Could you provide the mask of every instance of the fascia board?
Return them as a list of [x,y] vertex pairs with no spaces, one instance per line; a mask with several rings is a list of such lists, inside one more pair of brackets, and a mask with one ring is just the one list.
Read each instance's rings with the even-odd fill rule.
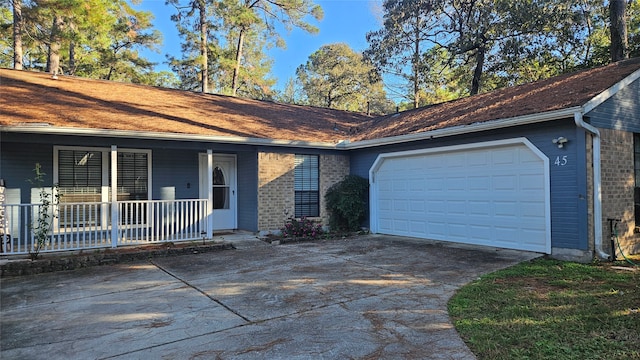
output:
[[282,140],[229,136],[213,136],[190,134],[185,134],[116,130],[75,128],[55,127],[46,125],[30,126],[21,125],[19,126],[0,126],[0,131],[5,132],[54,135],[61,135],[101,137],[131,138],[149,140],[165,140],[176,141],[197,142],[220,143],[250,145],[305,148],[322,149],[336,149],[336,143]]
[[485,122],[440,129],[418,133],[368,140],[359,141],[351,143],[343,143],[337,145],[341,147],[351,150],[382,146],[421,140],[425,140],[442,137],[485,131],[509,127],[514,126],[530,124],[565,118],[573,118],[575,111],[582,111],[582,107],[577,106],[559,110],[516,117],[489,121]]

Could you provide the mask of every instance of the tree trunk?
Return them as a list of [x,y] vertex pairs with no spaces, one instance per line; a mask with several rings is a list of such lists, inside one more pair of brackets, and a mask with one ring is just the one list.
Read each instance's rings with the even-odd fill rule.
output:
[[13,27],[13,34],[14,56],[14,69],[19,70],[23,70],[23,56],[22,33],[23,24],[22,11],[22,0],[13,0],[13,16],[14,20]]
[[208,54],[207,50],[208,46],[207,41],[207,32],[208,32],[206,16],[206,5],[203,0],[198,1],[200,21],[200,46],[201,68],[201,89],[202,93],[208,93]]
[[76,68],[75,59],[75,42],[71,41],[69,45],[69,63],[68,74],[71,75],[75,75],[75,66]]
[[628,58],[628,41],[626,25],[626,0],[610,0],[609,8],[610,22],[611,45],[610,49],[611,61],[614,62]]
[[52,74],[54,78],[57,78],[57,74],[59,73],[60,63],[60,56],[59,52],[60,48],[60,32],[63,21],[62,17],[56,14],[53,19],[49,42],[46,71]]
[[413,70],[414,90],[413,88],[414,96],[414,109],[419,108],[419,73],[420,49],[420,14],[416,12],[415,41],[414,46],[413,63]]
[[476,60],[476,64],[473,75],[471,88],[470,91],[470,95],[474,95],[478,94],[480,87],[481,78],[483,71],[483,67],[485,59],[485,48],[484,43],[477,47]]
[[240,29],[237,47],[236,59],[236,63],[234,69],[232,83],[232,96],[236,96],[237,92],[238,82],[239,73],[241,64],[242,53],[244,37],[245,36],[244,29]]
[[414,109],[419,108],[419,83],[418,76],[419,78],[418,67],[418,63],[420,54],[419,53],[419,44],[420,42],[417,38],[415,42],[414,59],[413,70],[413,74],[414,90],[413,88],[414,96]]

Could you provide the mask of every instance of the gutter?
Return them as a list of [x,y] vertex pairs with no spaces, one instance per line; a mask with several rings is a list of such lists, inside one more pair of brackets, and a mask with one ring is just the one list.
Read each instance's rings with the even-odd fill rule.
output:
[[530,124],[573,117],[575,113],[582,110],[582,107],[578,106],[564,109],[515,117],[489,121],[428,131],[403,135],[358,141],[351,143],[347,141],[339,143],[336,147],[350,150],[355,149],[361,149],[386,145],[390,145],[412,141],[427,140],[443,137],[504,128],[514,126]]
[[205,135],[173,133],[151,132],[124,130],[90,129],[82,128],[57,127],[41,123],[30,125],[4,126],[0,125],[0,132],[8,132],[38,134],[55,135],[69,135],[95,137],[131,138],[135,139],[154,140],[164,140],[194,142],[205,142],[265,146],[292,147],[320,149],[336,149],[340,143],[283,140],[234,136],[221,136]]
[[351,142],[347,140],[340,140],[334,143],[328,142],[282,140],[233,136],[220,136],[136,131],[128,130],[90,129],[82,128],[56,127],[43,123],[9,126],[0,126],[0,132],[10,132],[55,135],[70,135],[96,137],[132,138],[136,139],[205,142],[264,146],[293,147],[320,149],[345,150],[362,149],[387,145],[423,140],[497,129],[514,126],[530,124],[571,117],[577,112],[582,110],[581,106],[547,112],[489,121],[410,134]]
[[593,170],[594,174],[593,183],[594,213],[595,251],[600,259],[609,259],[612,257],[603,250],[602,227],[602,203],[601,180],[601,142],[600,133],[597,128],[584,122],[583,117],[583,113],[577,110],[574,114],[574,120],[576,125],[580,128],[582,128],[593,135]]

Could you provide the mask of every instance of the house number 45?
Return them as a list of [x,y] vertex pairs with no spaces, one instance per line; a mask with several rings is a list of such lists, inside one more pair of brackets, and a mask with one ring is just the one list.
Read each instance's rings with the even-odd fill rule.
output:
[[563,166],[567,165],[568,161],[568,159],[566,155],[564,156],[557,156],[554,162],[555,165],[558,166]]

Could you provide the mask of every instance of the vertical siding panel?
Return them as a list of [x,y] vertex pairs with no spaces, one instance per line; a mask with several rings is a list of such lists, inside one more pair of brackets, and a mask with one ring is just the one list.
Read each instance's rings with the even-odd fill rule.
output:
[[622,130],[631,132],[640,133],[640,79],[637,79],[627,87],[623,88],[613,96],[585,115],[589,122],[596,127],[610,129]]
[[238,199],[237,203],[238,209],[238,228],[243,230],[254,231],[258,231],[258,215],[257,211],[258,207],[257,193],[258,185],[257,181],[258,175],[258,162],[257,151],[239,152],[237,155],[237,185]]

